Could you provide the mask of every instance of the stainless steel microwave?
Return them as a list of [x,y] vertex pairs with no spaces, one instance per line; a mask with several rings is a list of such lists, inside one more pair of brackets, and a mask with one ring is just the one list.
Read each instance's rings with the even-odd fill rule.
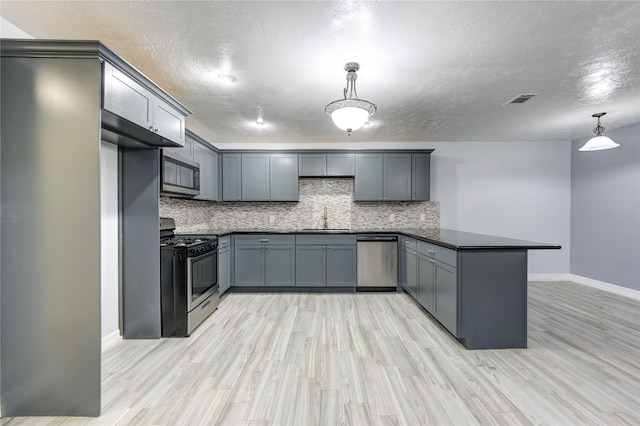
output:
[[163,195],[178,197],[193,197],[199,195],[200,191],[200,167],[199,163],[177,154],[167,151],[163,148],[161,158],[161,178],[160,193]]

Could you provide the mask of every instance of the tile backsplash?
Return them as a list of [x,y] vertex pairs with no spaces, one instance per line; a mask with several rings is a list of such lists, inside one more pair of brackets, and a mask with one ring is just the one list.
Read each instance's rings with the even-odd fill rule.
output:
[[323,228],[325,206],[327,210],[327,224],[330,229],[431,229],[440,227],[439,202],[353,202],[354,180],[347,178],[300,178],[299,183],[299,202],[212,202],[160,197],[160,216],[174,218],[176,222],[176,232],[210,232],[218,230],[293,230],[309,228]]

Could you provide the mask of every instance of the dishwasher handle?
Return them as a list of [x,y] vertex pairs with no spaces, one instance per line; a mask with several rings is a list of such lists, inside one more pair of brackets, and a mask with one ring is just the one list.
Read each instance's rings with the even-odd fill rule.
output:
[[393,242],[398,240],[398,237],[395,235],[359,235],[358,234],[357,239],[358,242],[363,241],[371,241],[375,242],[379,241],[386,242]]

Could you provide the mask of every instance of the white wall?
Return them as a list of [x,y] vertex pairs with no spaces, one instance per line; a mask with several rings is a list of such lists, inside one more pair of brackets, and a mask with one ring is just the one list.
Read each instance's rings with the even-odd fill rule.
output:
[[567,142],[498,142],[492,143],[474,142],[436,143],[428,144],[436,150],[432,155],[432,199],[440,202],[441,227],[451,229],[562,245],[562,250],[530,250],[529,255],[529,274],[569,273],[570,213],[570,179],[571,143]]
[[101,214],[101,333],[103,348],[120,338],[119,319],[119,238],[118,153],[118,146],[102,141],[100,149],[100,192]]
[[5,19],[0,16],[0,37],[5,38],[14,38],[29,39],[34,38],[25,32],[24,31]]
[[603,151],[583,152],[577,151],[588,139],[573,140],[572,161],[572,180],[571,237],[572,249],[570,271],[575,275],[634,290],[640,295],[640,216],[640,122],[620,128],[606,131],[606,135],[621,145],[617,148]]

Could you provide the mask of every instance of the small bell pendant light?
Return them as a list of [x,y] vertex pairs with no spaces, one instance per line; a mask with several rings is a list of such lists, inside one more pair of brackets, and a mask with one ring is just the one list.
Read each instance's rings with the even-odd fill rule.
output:
[[621,146],[612,140],[608,137],[601,134],[606,130],[600,123],[600,117],[604,116],[607,113],[605,112],[593,114],[592,117],[598,118],[597,126],[592,130],[596,135],[583,145],[578,151],[593,151],[610,149],[615,148]]

